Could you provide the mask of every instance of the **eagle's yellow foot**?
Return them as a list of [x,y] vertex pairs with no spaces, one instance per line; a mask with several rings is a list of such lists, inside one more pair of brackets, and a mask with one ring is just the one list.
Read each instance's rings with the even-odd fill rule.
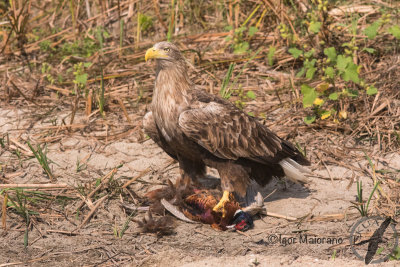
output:
[[216,212],[222,212],[222,217],[224,218],[226,215],[226,211],[224,207],[226,202],[228,202],[230,198],[229,199],[230,193],[229,191],[224,191],[223,195],[218,204],[214,206],[213,211]]

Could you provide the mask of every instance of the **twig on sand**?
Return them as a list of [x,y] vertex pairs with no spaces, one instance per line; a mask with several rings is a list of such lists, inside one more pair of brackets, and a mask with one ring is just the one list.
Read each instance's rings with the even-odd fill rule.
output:
[[52,188],[56,189],[63,188],[68,189],[72,189],[74,188],[69,185],[65,184],[55,184],[50,183],[46,184],[0,184],[0,189],[13,188],[38,188],[36,189],[45,188]]
[[82,228],[90,219],[96,211],[98,208],[108,196],[109,195],[105,195],[96,202],[95,206],[91,209],[90,213],[86,216],[82,223],[75,229],[71,232],[75,232]]
[[289,221],[295,221],[299,220],[297,218],[285,215],[282,215],[277,213],[269,212],[267,212],[263,214],[267,214],[265,215],[272,217],[285,219]]

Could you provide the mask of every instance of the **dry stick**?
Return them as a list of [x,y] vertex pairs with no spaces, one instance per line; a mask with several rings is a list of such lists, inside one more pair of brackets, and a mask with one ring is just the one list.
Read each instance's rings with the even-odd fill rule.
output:
[[68,235],[73,236],[78,234],[76,233],[75,233],[68,231],[57,230],[53,230],[49,229],[51,230],[46,230],[47,233],[56,233]]
[[32,151],[31,151],[26,147],[20,143],[16,140],[12,138],[9,138],[10,141],[18,147],[25,151],[26,152],[28,153],[26,154],[33,155]]
[[329,177],[331,181],[332,182],[333,182],[333,178],[329,169],[326,164],[322,158],[321,154],[320,153],[316,153],[317,157],[319,158],[326,169],[328,173]]
[[36,189],[45,188],[59,188],[74,189],[74,188],[66,184],[0,184],[0,189],[13,188],[38,188]]
[[151,171],[151,168],[146,168],[146,169],[142,171],[136,176],[127,182],[121,187],[124,188],[125,188],[134,182],[138,179],[145,175]]
[[[72,125],[75,117],[76,112],[78,107],[79,101],[79,92],[77,92],[77,93],[74,104],[73,105],[72,115],[71,116],[70,125]],[[67,128],[69,132],[69,130],[71,129]]]
[[78,231],[80,229],[87,223],[96,211],[98,208],[108,196],[109,195],[106,195],[104,196],[98,200],[96,204],[90,212],[86,217],[82,223],[75,229],[72,232]]
[[[104,181],[106,179],[113,176],[117,171],[117,168],[115,168],[101,178],[100,183],[96,188],[87,195],[86,199],[90,199],[102,186],[102,184]],[[81,209],[86,202],[87,201],[82,200],[78,206],[76,210],[77,210]]]
[[163,20],[161,15],[160,13],[159,4],[157,0],[153,0],[154,10],[158,19],[165,31],[168,31],[168,27],[167,26]]
[[7,229],[6,226],[6,221],[7,213],[6,214],[7,209],[8,195],[5,191],[3,202],[2,209],[2,227],[4,231]]
[[0,264],[0,267],[4,267],[16,265],[26,265],[27,263],[31,263],[39,261],[46,260],[51,257],[49,256],[46,256],[42,257],[26,261],[17,262],[13,262],[9,263]]
[[129,118],[128,113],[125,106],[123,102],[120,98],[117,98],[117,100],[124,114],[127,119],[128,122],[131,123],[132,123],[132,120]]
[[25,95],[14,83],[12,80],[9,80],[9,81],[14,89],[18,91],[24,99],[28,101],[28,102],[32,102],[34,104],[38,106],[42,106],[34,101],[34,100],[27,97]]
[[285,219],[289,221],[295,221],[299,219],[297,218],[285,215],[283,215],[276,213],[270,212],[266,212],[263,214],[266,214],[268,216],[277,218],[281,218]]

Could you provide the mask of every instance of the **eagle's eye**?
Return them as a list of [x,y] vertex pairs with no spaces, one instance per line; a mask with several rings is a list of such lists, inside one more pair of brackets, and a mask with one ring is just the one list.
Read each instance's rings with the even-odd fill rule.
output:
[[170,50],[170,48],[164,48],[165,53],[166,52],[169,52]]

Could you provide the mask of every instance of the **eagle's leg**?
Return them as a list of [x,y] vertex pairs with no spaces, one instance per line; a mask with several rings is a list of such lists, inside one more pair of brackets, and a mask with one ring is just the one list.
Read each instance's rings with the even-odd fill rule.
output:
[[179,155],[178,154],[179,167],[181,175],[183,179],[187,178],[187,177],[191,179],[195,186],[200,186],[200,184],[198,180],[198,178],[204,178],[206,175],[206,167],[204,163],[200,161],[193,161],[185,158]]
[[224,218],[226,213],[224,206],[225,203],[230,200],[230,192],[236,192],[239,196],[244,197],[246,194],[247,187],[250,182],[248,171],[242,166],[233,161],[226,161],[224,162],[220,162],[215,165],[217,169],[221,179],[221,187],[224,192],[222,197],[218,204],[213,208],[213,211],[218,212],[222,212]]

